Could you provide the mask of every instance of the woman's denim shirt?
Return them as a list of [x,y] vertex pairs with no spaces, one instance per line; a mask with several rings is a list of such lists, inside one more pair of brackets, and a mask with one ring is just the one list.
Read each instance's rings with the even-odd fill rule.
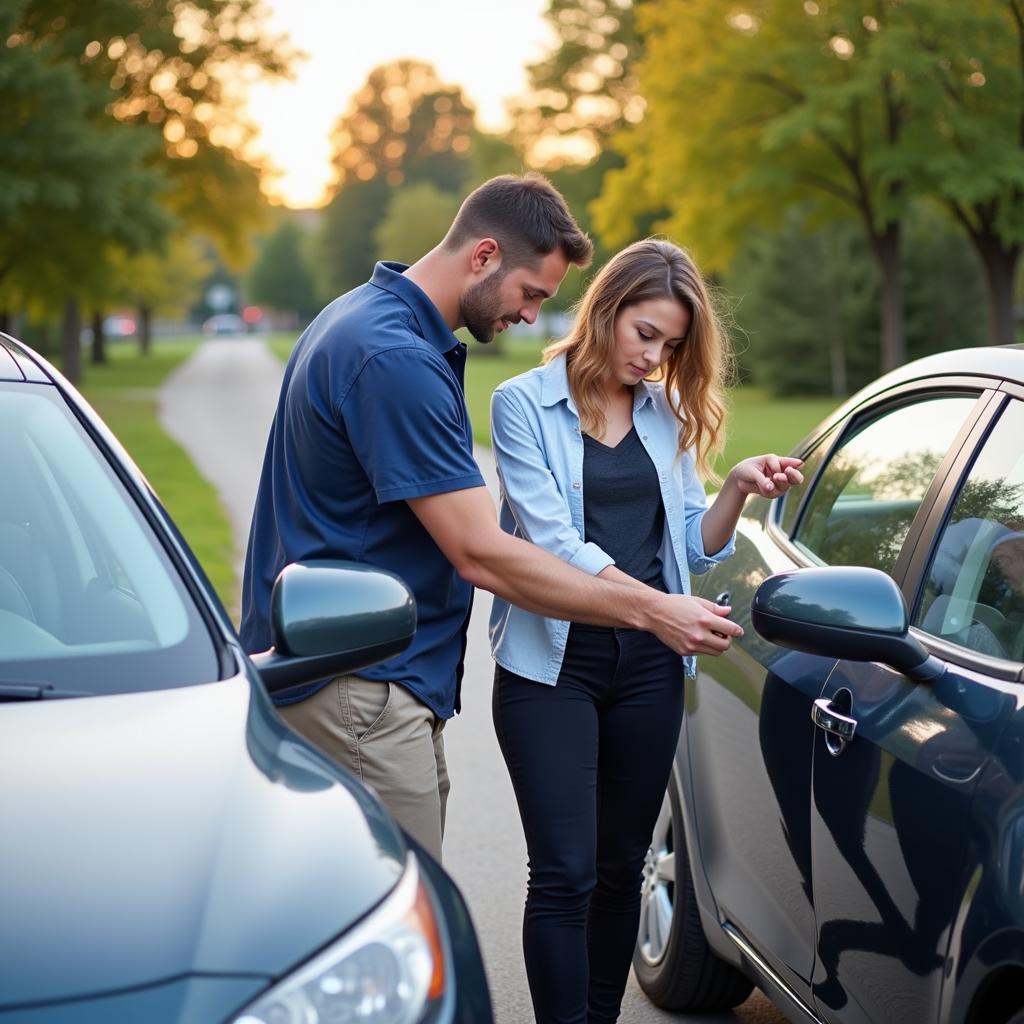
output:
[[[491,432],[501,489],[500,522],[504,530],[539,545],[584,572],[596,575],[614,561],[603,549],[584,541],[583,442],[578,413],[569,388],[564,355],[502,383],[491,400]],[[660,551],[665,586],[670,593],[690,593],[689,572],[701,574],[734,552],[734,537],[716,554],[709,556],[704,550],[700,524],[707,507],[704,489],[697,476],[691,452],[678,453],[679,424],[668,403],[663,386],[642,381],[634,387],[633,424],[657,471],[665,514],[665,533]],[[555,685],[562,664],[570,622],[530,613],[495,596],[490,619],[491,654],[502,667],[534,681]],[[695,657],[685,657],[685,674],[695,675]]]

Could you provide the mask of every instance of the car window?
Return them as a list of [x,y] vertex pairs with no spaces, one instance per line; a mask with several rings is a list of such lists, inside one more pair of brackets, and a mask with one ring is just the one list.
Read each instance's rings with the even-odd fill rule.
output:
[[1024,445],[1024,403],[1013,401],[1001,415],[969,472],[936,545],[914,621],[923,631],[977,652],[1014,661],[1024,661]]
[[216,649],[198,611],[160,543],[128,492],[54,388],[44,385],[8,385],[0,388],[0,683],[48,684],[59,690],[104,693],[163,688],[211,681],[219,677]]
[[[798,487],[782,496],[779,522],[783,530],[787,535],[791,535],[796,522],[797,514],[801,506],[801,500],[804,496],[804,488]],[[828,449],[831,434],[821,440],[813,450],[804,457],[801,471],[805,481],[813,481]]]
[[797,526],[793,541],[816,562],[832,565],[860,565],[891,571],[912,522],[938,466],[977,400],[971,396],[936,396],[891,408],[882,414],[856,425],[851,433],[842,440],[818,478]]

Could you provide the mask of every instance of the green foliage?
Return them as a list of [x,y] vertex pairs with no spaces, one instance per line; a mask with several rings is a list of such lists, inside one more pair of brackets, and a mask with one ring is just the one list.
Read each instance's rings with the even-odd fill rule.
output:
[[105,116],[106,90],[83,80],[74,68],[61,58],[60,47],[46,40],[30,47],[17,41],[15,11],[0,16],[0,38],[7,38],[0,63],[0,149],[5,155],[0,167],[0,308],[14,308],[83,292],[101,280],[103,249],[112,244],[135,250],[156,243],[170,224],[158,202],[167,180],[146,164],[156,142],[148,129],[118,123]]
[[375,67],[339,121],[332,135],[333,161],[339,190],[356,181],[366,182],[381,176],[392,187],[415,182],[430,182],[447,191],[462,191],[471,167],[469,159],[475,113],[459,87],[443,83],[431,65],[420,61],[400,60]]
[[316,244],[317,257],[315,262],[317,285],[321,296],[335,296],[365,282],[371,274],[375,259],[376,245],[373,234],[385,215],[392,191],[382,176],[378,176],[368,181],[354,181],[339,190],[324,209]]
[[285,75],[295,55],[286,41],[268,35],[261,0],[151,0],[106,0],[69,6],[64,0],[22,0],[16,35],[18,48],[46,45],[84,81],[103,87],[112,116],[120,123],[144,126],[161,141],[154,158],[172,184],[165,201],[171,213],[215,238],[228,261],[244,259],[247,228],[263,214],[258,170],[235,154],[252,133],[230,84],[241,75]]
[[302,319],[309,319],[317,312],[319,305],[313,275],[308,261],[307,246],[307,234],[293,216],[282,215],[276,230],[265,239],[249,275],[248,283],[251,296],[254,301],[281,311],[293,311]]
[[[779,232],[756,231],[746,240],[723,283],[736,306],[737,346],[745,376],[778,395],[829,393],[845,397],[877,376],[879,341],[878,313],[880,282],[862,231],[850,222],[840,221],[818,227],[804,209],[793,208]],[[919,209],[909,223],[903,270],[905,286],[908,354],[913,357],[981,342],[984,331],[984,299],[980,274],[964,240],[935,215]]]
[[376,245],[377,258],[412,264],[437,245],[446,233],[460,206],[461,198],[456,194],[442,191],[434,184],[422,182],[397,189],[392,196],[385,217],[377,227],[374,234]]
[[609,137],[624,121],[636,123],[642,115],[643,105],[636,92],[635,63],[642,47],[635,25],[635,9],[630,0],[550,0],[545,16],[559,43],[546,58],[528,67],[530,93],[514,108],[515,136],[534,164],[553,166],[564,161],[589,162],[602,152]]
[[[333,296],[364,282],[371,274],[378,247],[377,233],[385,221],[397,189],[417,185],[432,185],[436,193],[463,194],[477,167],[492,161],[500,147],[482,148],[479,163],[471,157],[474,136],[480,141],[474,126],[474,112],[459,87],[443,84],[432,66],[419,61],[403,60],[375,67],[339,121],[332,138],[337,179],[336,190],[324,212],[317,244],[318,287],[322,296]],[[424,223],[432,223],[440,205],[433,199]],[[388,247],[400,234],[389,227]],[[437,244],[447,227],[447,223],[430,244]],[[418,249],[424,239],[421,233],[415,242]]]
[[[153,0],[107,0],[69,5],[61,0],[9,0],[0,11],[0,146],[5,154],[0,174],[0,309],[73,310],[68,300],[81,299],[98,308],[118,292],[116,274],[136,270],[143,277],[183,281],[174,271],[178,254],[164,246],[169,232],[183,224],[215,239],[227,257],[236,261],[244,257],[246,233],[265,208],[257,170],[234,154],[249,133],[228,82],[241,72],[284,74],[292,55],[281,41],[266,37],[259,0]],[[77,341],[73,316],[66,318],[69,367]],[[142,252],[158,264],[157,269],[126,265]]]
[[195,238],[179,234],[171,237],[161,251],[152,250],[134,255],[120,251],[113,252],[111,262],[110,290],[106,294],[109,305],[119,306],[124,305],[168,315],[180,314],[194,304],[199,297],[202,282],[212,271],[213,265]]

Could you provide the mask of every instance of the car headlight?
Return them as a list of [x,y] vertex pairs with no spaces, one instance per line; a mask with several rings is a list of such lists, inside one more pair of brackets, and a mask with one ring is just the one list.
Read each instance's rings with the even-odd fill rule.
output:
[[420,1024],[431,1019],[445,992],[445,957],[432,901],[420,878],[414,858],[410,857],[403,877],[382,904],[359,925],[265,993],[231,1023],[236,1024],[408,1024]]

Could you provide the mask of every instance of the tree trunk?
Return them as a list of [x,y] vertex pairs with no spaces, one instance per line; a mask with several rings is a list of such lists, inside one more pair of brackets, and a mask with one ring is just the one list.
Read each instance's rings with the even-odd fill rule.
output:
[[901,246],[901,229],[899,223],[888,223],[883,233],[872,232],[873,248],[882,277],[882,331],[881,370],[884,372],[903,365],[907,360],[903,292]]
[[993,233],[972,233],[971,238],[984,269],[989,310],[988,341],[993,344],[1009,344],[1016,340],[1016,332],[1014,302],[1014,283],[1022,249],[1021,243],[1006,245]]
[[92,322],[92,343],[91,360],[93,364],[105,364],[107,360],[105,346],[106,341],[104,331],[104,316],[102,312],[97,311],[93,313]]
[[10,313],[5,309],[0,309],[0,332],[7,334],[11,334],[11,322],[12,318]]
[[140,306],[138,310],[138,332],[140,351],[141,355],[149,355],[151,348],[151,329],[152,311],[150,307],[146,306]]
[[82,376],[81,343],[81,316],[77,299],[68,299],[65,305],[62,325],[61,346],[62,372],[76,386],[81,380]]
[[830,268],[829,255],[836,247],[836,233],[832,232],[827,238],[826,245],[818,248],[821,265],[825,270],[823,278],[827,302],[822,330],[828,341],[828,348],[831,394],[837,398],[849,395],[846,350],[846,338],[841,315],[841,290],[844,286],[844,281],[837,281],[836,276]]
[[47,358],[52,358],[54,354],[51,335],[52,325],[51,320],[48,318],[39,325],[38,338],[33,347],[42,355]]

